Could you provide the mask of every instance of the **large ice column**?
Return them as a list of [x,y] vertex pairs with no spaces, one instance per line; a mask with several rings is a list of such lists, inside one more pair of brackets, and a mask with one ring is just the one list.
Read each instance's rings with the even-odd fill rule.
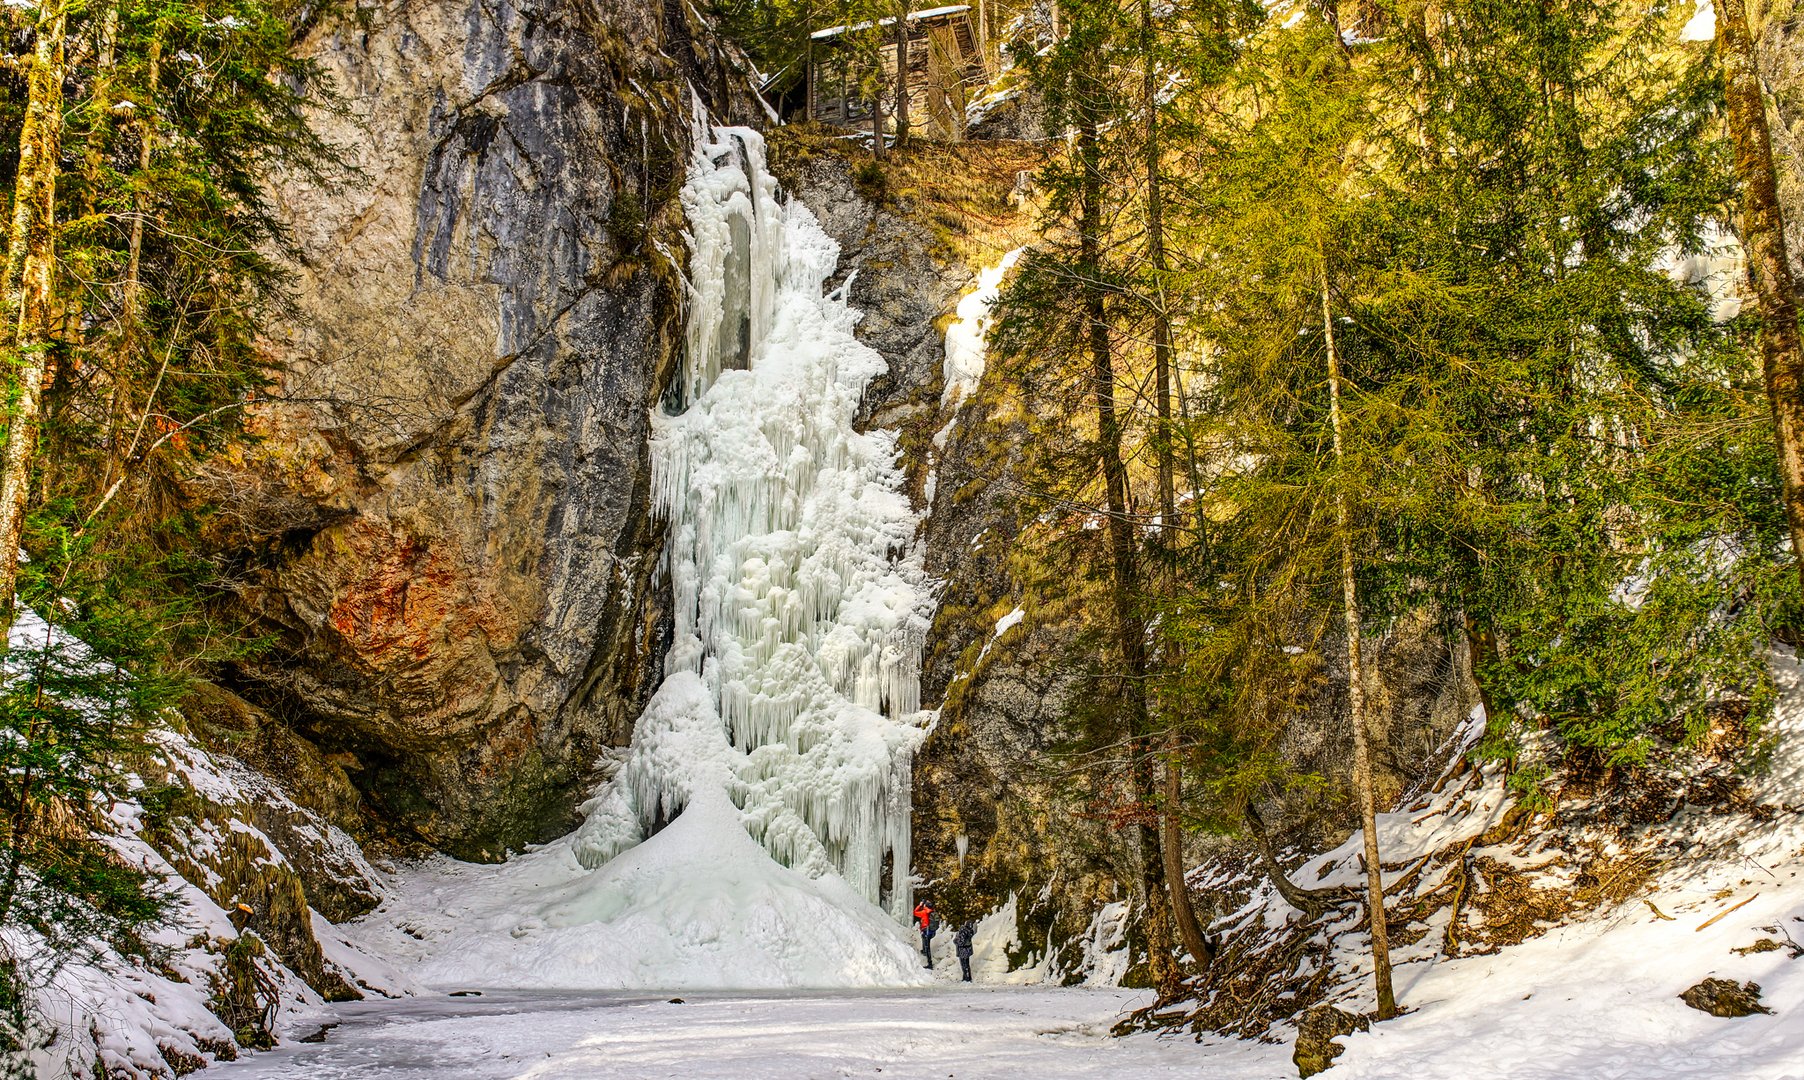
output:
[[852,334],[858,315],[823,287],[837,263],[838,247],[801,203],[783,200],[766,166],[763,138],[751,129],[701,126],[683,200],[690,226],[691,303],[685,364],[654,425],[652,448],[656,507],[667,523],[666,567],[675,605],[675,636],[662,685],[638,722],[631,750],[613,780],[589,805],[575,848],[586,865],[597,866],[645,839],[704,791],[725,790],[749,833],[776,859],[811,876],[837,875],[873,903],[887,897],[894,912],[908,906],[910,760],[923,736],[918,667],[933,598],[913,543],[917,520],[904,493],[893,434],[854,429],[862,390],[885,362]]

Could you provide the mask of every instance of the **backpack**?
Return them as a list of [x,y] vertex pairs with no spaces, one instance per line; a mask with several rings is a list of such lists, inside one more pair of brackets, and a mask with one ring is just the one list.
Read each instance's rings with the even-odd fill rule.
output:
[[930,936],[936,935],[941,927],[941,920],[937,910],[930,912],[926,929],[926,933]]

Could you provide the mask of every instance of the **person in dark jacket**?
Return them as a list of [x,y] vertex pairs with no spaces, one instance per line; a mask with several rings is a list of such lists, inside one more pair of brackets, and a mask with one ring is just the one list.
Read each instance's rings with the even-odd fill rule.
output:
[[922,951],[926,959],[926,966],[929,970],[934,966],[931,950],[931,941],[938,931],[940,924],[940,918],[930,901],[922,900],[913,910],[913,915],[919,925],[922,941]]
[[967,919],[958,929],[954,938],[955,949],[962,968],[962,982],[972,982],[971,959],[974,950],[973,941],[976,930],[974,922]]

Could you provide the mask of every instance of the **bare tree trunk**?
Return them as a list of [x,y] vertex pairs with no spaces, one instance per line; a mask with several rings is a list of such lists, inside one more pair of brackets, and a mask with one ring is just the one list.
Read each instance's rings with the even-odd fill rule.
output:
[[151,41],[148,53],[148,99],[139,113],[139,185],[134,195],[132,224],[129,231],[127,269],[122,291],[121,312],[124,339],[115,360],[109,406],[108,453],[103,480],[109,483],[125,472],[124,434],[133,415],[134,371],[144,348],[140,315],[142,288],[142,257],[145,223],[150,211],[149,196],[145,183],[152,165],[156,138],[155,119],[155,96],[160,77],[161,27]]
[[93,119],[89,127],[83,165],[83,214],[91,216],[98,211],[96,201],[107,141],[113,127],[111,113],[113,105],[112,90],[119,17],[118,4],[107,6],[96,48],[96,74],[90,99],[89,112]]
[[907,13],[908,9],[906,2],[898,8],[896,35],[897,76],[896,81],[896,104],[894,112],[896,132],[896,146],[899,150],[907,147],[910,133],[909,102],[909,74],[910,48]]
[[1325,263],[1321,272],[1321,306],[1326,344],[1333,450],[1339,474],[1335,497],[1337,521],[1340,535],[1341,569],[1348,651],[1349,699],[1354,745],[1354,779],[1359,801],[1367,882],[1367,909],[1370,922],[1379,1020],[1390,1019],[1397,1014],[1390,960],[1381,865],[1376,833],[1376,795],[1368,742],[1362,657],[1361,618],[1345,492],[1345,464],[1341,402],[1341,374],[1334,335]]
[[[1124,671],[1121,691],[1130,761],[1128,771],[1131,799],[1141,805],[1149,804],[1154,797],[1153,756],[1147,733],[1145,628],[1134,607],[1138,581],[1132,523],[1129,519],[1126,472],[1121,456],[1121,426],[1115,398],[1115,379],[1101,275],[1102,182],[1096,124],[1086,111],[1077,128],[1077,148],[1082,175],[1081,188],[1080,255],[1099,442],[1107,512],[1106,534],[1111,556],[1114,615]],[[1136,826],[1142,889],[1146,906],[1149,964],[1163,1000],[1176,996],[1182,981],[1173,953],[1170,901],[1158,827],[1144,814]]]
[[41,395],[48,363],[48,349],[55,313],[55,197],[62,140],[65,16],[60,10],[40,21],[27,75],[27,98],[19,146],[19,159],[6,263],[5,298],[12,334],[16,402],[7,420],[6,441],[0,464],[0,632],[10,628],[16,609],[17,559],[29,497],[31,468],[36,455]]
[[872,115],[871,119],[873,140],[872,147],[874,159],[881,160],[885,157],[885,136],[883,128],[882,93],[881,71],[879,76],[873,83],[871,106]]
[[[1171,401],[1173,334],[1164,288],[1168,265],[1163,225],[1162,167],[1154,51],[1154,31],[1150,0],[1141,0],[1140,10],[1146,140],[1148,254],[1153,274],[1152,287],[1155,402],[1157,416],[1155,436],[1156,478],[1161,517],[1160,544],[1167,557],[1173,552],[1179,523],[1175,504],[1174,447],[1171,435]],[[1213,962],[1213,951],[1190,901],[1183,861],[1180,810],[1182,794],[1182,762],[1176,729],[1168,734],[1165,757],[1164,804],[1161,823],[1161,845],[1165,876],[1178,936],[1200,969],[1206,972]]]
[[1793,277],[1789,263],[1766,109],[1744,0],[1719,0],[1717,7],[1722,23],[1722,57],[1736,171],[1742,190],[1741,241],[1746,254],[1748,279],[1761,315],[1760,351],[1769,403],[1774,419],[1785,507],[1796,563],[1804,576],[1804,351],[1801,347]]

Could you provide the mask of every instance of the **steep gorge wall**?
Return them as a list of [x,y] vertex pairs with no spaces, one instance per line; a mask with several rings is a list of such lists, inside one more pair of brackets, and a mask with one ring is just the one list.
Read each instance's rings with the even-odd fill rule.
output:
[[603,748],[623,742],[660,666],[663,611],[653,572],[660,536],[647,508],[646,420],[681,346],[681,186],[691,142],[693,84],[718,115],[745,117],[741,63],[683,3],[652,5],[613,0],[390,0],[313,29],[306,45],[344,95],[343,113],[321,118],[325,133],[349,151],[361,174],[330,192],[290,179],[276,192],[298,247],[292,327],[270,343],[288,402],[255,418],[262,441],[241,460],[201,478],[205,494],[224,508],[214,540],[241,563],[237,605],[276,646],[223,676],[229,688],[321,747],[386,826],[460,856],[484,859],[563,830]]

